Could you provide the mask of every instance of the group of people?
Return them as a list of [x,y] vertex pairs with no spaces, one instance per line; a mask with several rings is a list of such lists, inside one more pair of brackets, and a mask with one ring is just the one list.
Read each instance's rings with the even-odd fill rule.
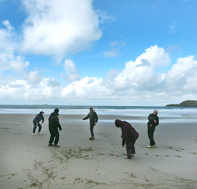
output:
[[[130,123],[116,119],[115,122],[115,126],[119,128],[121,128],[122,132],[121,139],[122,137],[122,146],[124,149],[124,147],[126,143],[126,148],[127,156],[125,156],[125,159],[131,159],[135,154],[135,143],[139,136],[139,133],[134,129]],[[50,137],[48,146],[61,147],[58,145],[59,139],[59,132],[58,130],[62,131],[62,128],[59,122],[59,109],[56,108],[53,113],[51,113],[48,120],[49,122],[49,127]],[[146,147],[151,148],[152,148],[156,146],[156,144],[154,140],[154,132],[157,125],[159,125],[158,110],[154,110],[148,117],[148,124],[147,122],[148,130],[148,137],[150,141],[150,144]],[[90,130],[91,136],[88,140],[94,140],[94,127],[97,123],[98,122],[98,118],[97,113],[92,109],[94,108],[90,107],[88,115],[81,120],[84,120],[89,119],[90,123]],[[33,126],[34,124],[32,136],[36,134],[35,133],[37,126],[39,127],[38,133],[39,135],[42,128],[42,125],[44,121],[43,111],[41,111],[33,120]]]
[[[61,147],[58,145],[59,139],[59,133],[58,128],[61,132],[62,128],[59,122],[59,109],[56,108],[53,113],[51,113],[48,120],[49,122],[49,131],[51,136],[50,137],[48,146]],[[41,125],[42,125],[44,121],[44,115],[43,117],[44,112],[42,110],[40,113],[36,115],[36,116],[33,120],[33,126],[34,124],[33,131],[32,135],[33,135],[34,137],[37,126],[39,127],[38,133],[39,135],[42,128],[43,127]],[[53,144],[54,142],[54,146]],[[40,123],[41,121],[41,124]]]

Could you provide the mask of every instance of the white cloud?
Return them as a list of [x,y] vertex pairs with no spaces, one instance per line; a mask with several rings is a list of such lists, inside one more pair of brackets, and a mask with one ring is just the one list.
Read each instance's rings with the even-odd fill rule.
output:
[[106,58],[110,58],[115,57],[120,55],[119,50],[120,52],[120,49],[124,46],[126,46],[126,43],[124,41],[120,41],[116,40],[117,41],[111,41],[110,44],[110,50],[108,51],[104,51],[104,53],[103,53]]
[[57,87],[61,86],[61,83],[57,80],[53,78],[51,79],[49,79],[48,82],[48,86]]
[[[140,103],[151,103],[155,105],[159,105],[159,103],[170,100],[178,100],[180,101],[187,97],[192,95],[194,97],[197,90],[197,85],[195,81],[197,80],[196,71],[197,73],[197,61],[195,61],[193,56],[178,59],[172,68],[166,73],[157,73],[156,71],[157,67],[168,66],[170,62],[170,58],[163,48],[160,48],[156,45],[146,49],[144,53],[137,57],[135,61],[130,61],[125,64],[125,68],[119,72],[116,70],[112,70],[108,73],[106,78],[94,78],[91,84],[93,85],[88,85],[92,78],[87,77],[77,82],[73,82],[66,88],[64,90],[63,94],[68,97],[70,93],[70,95],[77,96],[77,98],[88,99],[93,99],[92,97],[99,100],[108,100],[108,102],[115,101],[117,103],[126,102],[124,101],[136,103],[136,105]],[[98,90],[102,91],[98,95]]]
[[131,88],[137,90],[153,90],[156,86],[158,81],[161,80],[161,76],[158,76],[155,72],[155,68],[168,64],[170,61],[170,59],[167,53],[165,53],[164,49],[156,46],[152,46],[144,51],[146,52],[142,54],[133,61],[126,62],[125,67],[124,69],[113,78],[108,79],[106,82],[109,86],[113,86],[115,90],[116,89],[122,89],[127,90],[127,88]]
[[80,78],[80,74],[79,74],[77,69],[76,66],[72,60],[66,60],[63,66],[64,66],[64,68],[66,72],[66,78],[68,82],[73,82],[73,81],[81,79]]
[[37,54],[52,55],[59,59],[59,60],[69,53],[75,53],[82,50],[89,48],[92,42],[97,40],[101,37],[102,33],[99,27],[98,15],[94,11],[92,5],[92,0],[42,0],[44,1],[36,0],[21,0],[22,4],[23,3],[28,16],[24,25],[23,33],[24,35],[24,39],[22,43],[23,50],[26,52],[29,52]]
[[195,81],[197,81],[197,74],[196,76],[197,70],[197,61],[194,60],[194,56],[187,56],[189,57],[179,58],[177,61],[167,73],[165,77],[166,86],[170,89],[178,92],[187,93],[196,93],[197,91],[197,85]]
[[3,23],[3,25],[5,25],[9,31],[13,30],[13,28],[10,23],[9,20],[5,20],[1,23]]
[[113,16],[108,14],[107,12],[101,10],[97,10],[96,13],[98,15],[99,19],[99,21],[101,24],[108,23],[112,22],[116,20],[116,17]]
[[[27,102],[58,103],[64,102],[65,103],[95,104],[128,105],[163,105],[169,102],[180,102],[187,99],[193,99],[197,98],[197,86],[196,82],[197,78],[197,62],[193,56],[178,58],[176,62],[168,71],[157,73],[157,68],[167,66],[170,62],[170,58],[164,49],[155,45],[148,48],[135,60],[126,62],[124,70],[110,70],[105,78],[89,77],[85,77],[79,80],[79,74],[74,63],[70,60],[66,60],[64,65],[68,73],[72,73],[75,77],[70,79],[73,81],[68,86],[64,86],[61,82],[54,78],[43,78],[38,81],[34,81],[37,77],[38,72],[36,71],[30,73],[31,78],[17,79],[9,78],[9,81],[5,82],[0,81],[0,94],[1,102],[9,97],[12,100],[18,102],[21,98]],[[0,80],[2,76],[0,73]]]
[[15,29],[13,28],[8,20],[6,20],[2,22],[3,24],[6,28],[2,29],[0,29],[0,71],[11,70],[12,70],[18,73],[21,73],[28,67],[29,63],[30,62],[24,61],[24,58],[21,56],[15,56],[14,53],[14,49],[16,46],[17,45],[13,42],[13,38],[15,34],[13,31]]
[[0,30],[0,54],[1,52],[5,53],[3,52],[11,53],[13,52],[15,47],[16,47],[16,43],[13,40],[14,33],[13,31],[13,27],[11,26],[9,21],[7,20],[5,20],[1,23],[7,28],[1,29]]
[[35,84],[40,82],[42,78],[41,74],[40,76],[37,70],[34,71],[27,72],[23,72],[23,74],[22,75],[24,79],[27,79],[25,80],[32,84]]
[[19,73],[23,72],[29,65],[29,62],[25,61],[25,63],[23,59],[21,56],[14,56],[13,54],[5,53],[0,53],[0,71],[7,70],[11,70],[15,71]]
[[48,85],[48,83],[50,79],[48,78],[44,78],[46,79],[41,80],[41,82],[35,86],[36,85],[31,85],[28,81],[24,80],[20,80],[10,81],[9,84],[6,85],[1,88],[0,87],[1,98],[5,97],[9,97],[10,99],[15,101],[17,100],[21,101],[20,100],[24,101],[25,100],[33,100],[37,101],[38,100],[42,100],[46,99],[48,100],[56,98],[60,96],[61,89],[61,85],[60,87],[52,87]]
[[[2,21],[3,25],[7,28],[1,29],[0,30],[0,42],[1,40],[0,47],[0,72],[6,71],[14,71],[11,76],[6,76],[7,79],[9,77],[9,81],[15,80],[18,77],[22,78],[31,83],[37,83],[42,79],[41,75],[39,75],[37,70],[28,72],[28,67],[30,63],[27,60],[26,62],[24,56],[15,55],[15,50],[17,46],[17,45],[14,41],[15,33],[13,28],[8,20]],[[7,83],[5,82],[5,78],[6,77],[1,74],[2,78],[0,79],[3,80],[3,83]],[[18,88],[21,85],[15,84],[17,85],[11,85],[16,87],[14,88]]]
[[115,40],[117,41],[111,41],[110,44],[111,47],[121,47],[126,45],[125,41],[121,41]]
[[111,58],[116,56],[120,56],[119,55],[118,51],[114,49],[115,50],[108,51],[104,51],[104,56],[107,58]]
[[148,64],[151,65],[149,66],[153,68],[157,67],[160,67],[169,63],[170,63],[170,58],[168,54],[168,52],[167,54],[163,48],[159,48],[156,44],[155,46],[151,46],[151,47],[146,49],[145,52],[136,59],[134,64],[133,64],[131,60],[131,65],[137,65],[146,66],[144,65]]
[[[0,53],[0,72],[7,71],[14,71],[12,74],[12,76],[14,76],[14,78],[10,78],[11,80],[17,77],[20,77],[27,80],[30,83],[39,83],[42,78],[41,74],[40,76],[37,70],[33,71],[28,71],[28,69],[30,62],[26,61],[25,62],[25,58],[21,56],[15,56],[14,54],[10,53]],[[13,74],[14,72],[14,75]]]
[[90,77],[86,77],[78,81],[76,81],[70,84],[70,85],[63,89],[61,97],[68,98],[72,100],[76,98],[82,100],[90,100],[104,99],[109,97],[110,91],[110,90],[106,88],[107,87],[102,85],[103,80],[102,78]]

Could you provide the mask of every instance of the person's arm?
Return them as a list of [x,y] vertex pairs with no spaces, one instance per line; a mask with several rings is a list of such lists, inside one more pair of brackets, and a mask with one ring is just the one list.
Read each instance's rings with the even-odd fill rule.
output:
[[153,127],[155,127],[159,124],[159,120],[157,116],[155,116],[153,124]]
[[156,117],[156,122],[157,120],[156,126],[159,125],[159,119],[160,118]]
[[44,123],[44,116],[42,116],[42,123]]
[[148,119],[150,122],[153,122],[155,118],[154,117],[152,114],[149,114]]
[[38,120],[39,118],[39,114],[37,114],[35,118],[35,122],[37,126],[39,122]]
[[82,119],[85,120],[89,118],[90,117],[90,113],[85,117]]
[[60,122],[58,127],[61,132],[62,128],[60,124]]
[[155,125],[154,119],[155,121],[155,116],[153,114],[149,114],[148,118],[149,122],[148,123],[150,127],[154,127]]
[[123,124],[122,129],[122,146],[123,148],[125,144],[127,139],[127,129],[126,126],[125,128]]
[[62,129],[61,125],[59,123],[59,129],[61,132]]
[[56,122],[57,126],[61,132],[62,129],[61,124],[60,126],[58,115],[56,118]]
[[95,126],[98,121],[98,116],[96,112],[95,113],[95,120],[94,122]]

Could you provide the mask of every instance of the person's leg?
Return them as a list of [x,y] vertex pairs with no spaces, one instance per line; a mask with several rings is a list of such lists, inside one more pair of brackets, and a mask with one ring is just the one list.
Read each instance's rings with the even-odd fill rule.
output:
[[42,128],[41,124],[39,123],[38,124],[39,129],[38,132],[39,134]]
[[135,151],[135,146],[133,144],[133,147],[131,149],[131,153],[133,154],[137,153]]
[[32,123],[34,124],[33,131],[33,135],[35,132],[37,127],[36,123]]
[[90,124],[90,128],[91,136],[94,137],[94,132],[93,131],[94,127],[95,126]]
[[155,145],[156,144],[154,140],[154,136],[155,128],[152,132],[152,144]]
[[155,144],[155,142],[153,138],[154,136],[154,129],[148,129],[148,135],[150,142],[150,146],[156,145]]
[[57,129],[55,132],[55,139],[54,144],[57,145],[59,141],[59,133]]
[[148,136],[150,141],[149,145],[152,146],[152,129],[148,129]]
[[50,134],[51,134],[49,142],[49,143],[51,146],[54,140],[54,136],[55,138],[54,132],[51,130],[49,130]]
[[130,155],[134,156],[136,152],[135,149],[135,143],[138,138],[139,138],[139,133],[138,136],[134,142],[133,140],[133,146],[131,150],[131,151],[132,154]]
[[131,159],[132,155],[130,154],[132,154],[132,150],[134,147],[134,143],[132,142],[126,142],[126,146],[127,158],[130,159]]

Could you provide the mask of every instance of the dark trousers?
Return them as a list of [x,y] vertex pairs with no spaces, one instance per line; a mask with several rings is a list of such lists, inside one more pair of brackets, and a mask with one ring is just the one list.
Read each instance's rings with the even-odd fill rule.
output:
[[126,145],[126,150],[128,159],[131,159],[132,156],[130,155],[135,153],[135,145],[134,147],[135,141],[133,142],[128,142],[127,140]]
[[95,124],[90,124],[90,128],[91,136],[94,137],[94,131],[93,133],[94,125]]
[[[57,145],[59,141],[59,134],[58,129],[49,129],[50,134],[51,134],[49,142],[49,144],[52,144],[54,142],[55,145]],[[55,137],[55,142],[54,140]]]
[[37,126],[36,123],[33,122],[34,126],[33,128],[33,132],[34,134],[38,125],[39,129],[38,132],[40,132],[42,128],[42,127],[39,122]]
[[154,133],[155,129],[148,129],[148,135],[150,142],[150,146],[156,145],[155,144],[154,137]]

